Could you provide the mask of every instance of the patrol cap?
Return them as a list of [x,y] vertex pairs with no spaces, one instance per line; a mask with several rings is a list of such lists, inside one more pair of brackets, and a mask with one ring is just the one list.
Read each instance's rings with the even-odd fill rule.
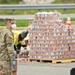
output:
[[15,19],[11,17],[7,17],[6,19],[5,17],[5,22],[10,21],[8,22],[15,23],[16,23]]

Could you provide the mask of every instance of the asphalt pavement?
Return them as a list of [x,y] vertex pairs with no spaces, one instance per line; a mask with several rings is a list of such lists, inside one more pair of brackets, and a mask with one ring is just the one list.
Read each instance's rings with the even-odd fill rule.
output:
[[[29,20],[34,19],[34,15],[0,15],[0,18],[5,19],[7,17],[13,17],[15,19],[31,19]],[[67,14],[61,14],[60,18],[67,18]],[[75,18],[75,14],[70,14],[71,19],[72,18]]]
[[49,63],[45,63],[33,62],[28,62],[24,63],[20,62],[18,64],[18,71],[17,75],[70,75],[70,71],[74,66],[75,68],[75,63],[62,63],[64,64],[60,63],[56,64]]

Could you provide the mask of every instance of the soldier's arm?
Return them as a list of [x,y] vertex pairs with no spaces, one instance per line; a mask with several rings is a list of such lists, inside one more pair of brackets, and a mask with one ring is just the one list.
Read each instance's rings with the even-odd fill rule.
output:
[[6,39],[6,44],[9,57],[11,61],[14,61],[15,60],[14,55],[14,43],[12,34],[10,33],[11,32],[7,33],[5,37]]
[[5,45],[4,38],[5,33],[4,32],[2,29],[0,32],[0,47]]

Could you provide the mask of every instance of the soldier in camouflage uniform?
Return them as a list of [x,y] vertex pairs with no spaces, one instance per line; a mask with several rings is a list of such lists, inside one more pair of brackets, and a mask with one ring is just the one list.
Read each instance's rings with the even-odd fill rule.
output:
[[2,75],[11,75],[12,69],[11,68],[11,64],[14,60],[15,62],[14,53],[14,43],[13,34],[11,30],[12,28],[17,27],[12,25],[12,23],[13,25],[15,21],[13,21],[15,20],[11,18],[7,18],[5,19],[6,27],[6,28],[0,31],[0,71],[2,71]]

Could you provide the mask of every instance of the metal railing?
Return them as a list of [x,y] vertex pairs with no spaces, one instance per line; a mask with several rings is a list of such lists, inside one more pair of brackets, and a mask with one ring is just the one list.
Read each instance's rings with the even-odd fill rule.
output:
[[21,10],[28,9],[70,9],[75,8],[75,4],[56,4],[44,5],[30,5],[20,4],[17,4],[13,5],[0,5],[0,10],[14,10],[12,9],[16,10],[23,9]]

